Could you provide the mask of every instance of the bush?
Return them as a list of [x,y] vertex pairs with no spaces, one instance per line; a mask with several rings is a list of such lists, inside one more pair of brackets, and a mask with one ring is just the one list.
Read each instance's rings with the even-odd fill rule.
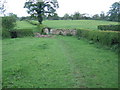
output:
[[14,26],[15,28],[16,22],[16,18],[13,16],[4,16],[6,17],[2,17],[2,26],[4,29],[2,30],[13,30]]
[[80,37],[87,38],[85,39],[91,40],[95,42],[98,42],[102,44],[103,45],[111,46],[114,45],[118,45],[120,42],[119,36],[120,32],[113,31],[115,32],[111,31],[97,31],[83,30],[81,29],[77,31],[77,36]]
[[120,31],[120,25],[100,25],[99,24],[98,29],[103,30],[107,30],[116,31]]
[[3,31],[2,29],[2,36],[3,40],[5,38],[10,38],[11,37],[9,31],[4,29]]

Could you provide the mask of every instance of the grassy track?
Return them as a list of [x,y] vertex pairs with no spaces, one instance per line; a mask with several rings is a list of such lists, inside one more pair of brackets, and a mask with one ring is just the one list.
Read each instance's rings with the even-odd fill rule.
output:
[[43,24],[47,25],[49,27],[59,29],[57,28],[64,29],[78,29],[82,28],[83,29],[98,30],[97,27],[99,25],[112,25],[110,24],[115,25],[119,23],[117,22],[106,21],[94,20],[50,20],[48,21],[44,21]]
[[109,88],[118,87],[118,67],[118,58],[116,54],[115,53],[108,50],[104,50],[96,47],[83,40],[78,40],[74,37],[66,37],[58,36],[60,37],[48,38],[36,38],[30,37],[24,38],[8,39],[4,39],[3,42],[3,87],[16,88],[24,88],[54,88],[59,87],[66,88],[70,87],[72,88],[76,87],[87,88],[85,87],[91,88],[96,87]]

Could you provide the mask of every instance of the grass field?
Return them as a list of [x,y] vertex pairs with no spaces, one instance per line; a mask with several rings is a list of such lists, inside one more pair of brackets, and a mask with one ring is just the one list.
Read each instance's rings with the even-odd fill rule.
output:
[[33,29],[37,27],[37,26],[31,24],[26,21],[18,21],[17,20],[15,29]]
[[99,47],[92,44],[90,44],[86,41],[82,40],[78,40],[74,37],[56,36],[57,37],[49,38],[40,38],[28,37],[24,38],[8,39],[4,39],[3,42],[3,62],[2,60],[3,66],[3,88],[56,88],[106,88],[114,88],[118,87],[118,59],[117,54],[114,53],[109,50],[102,49]]
[[[119,23],[117,22],[106,21],[94,20],[45,20],[47,21],[43,21],[43,24],[49,27],[57,29],[87,29],[94,30],[98,30],[97,27],[99,25],[116,25]],[[19,29],[31,29],[32,27],[32,29],[36,28],[36,26],[31,24],[26,21],[17,21],[17,26],[14,28]],[[38,23],[38,21],[31,21],[34,23]]]
[[87,29],[94,30],[98,30],[97,27],[99,25],[112,25],[110,24],[115,25],[117,25],[119,23],[117,22],[106,21],[94,20],[50,20],[48,21],[44,21],[43,24],[48,26],[49,27],[59,29]]

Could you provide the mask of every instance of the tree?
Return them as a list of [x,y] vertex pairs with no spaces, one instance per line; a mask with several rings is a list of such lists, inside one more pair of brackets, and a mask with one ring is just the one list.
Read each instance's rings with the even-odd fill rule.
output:
[[110,8],[109,12],[108,13],[110,22],[111,21],[119,21],[120,23],[120,2],[115,2],[115,4],[114,2]]
[[100,15],[100,19],[105,20],[106,18],[105,13],[102,11]]
[[57,13],[53,13],[55,14],[49,15],[48,14],[47,19],[50,20],[59,20],[59,17]]
[[95,14],[95,16],[94,14],[92,18],[96,20],[99,20],[100,18],[101,17],[97,14]]
[[42,24],[43,18],[43,17],[45,14],[46,13],[49,15],[53,13],[55,13],[56,10],[59,6],[57,1],[55,0],[30,0],[26,2],[25,3],[24,9],[25,8],[29,9],[28,10],[28,13],[33,17],[37,17],[39,23]]
[[66,13],[63,17],[64,20],[68,20],[70,16],[68,16],[70,15]]
[[73,16],[74,21],[75,20],[77,20],[81,19],[82,16],[81,15],[79,12],[75,12]]

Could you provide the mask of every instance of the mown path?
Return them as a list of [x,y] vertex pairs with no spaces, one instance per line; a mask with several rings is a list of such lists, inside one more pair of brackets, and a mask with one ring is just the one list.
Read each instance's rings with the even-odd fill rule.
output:
[[101,49],[101,48],[89,43],[83,40],[77,40],[77,38],[73,37],[69,37],[57,36],[59,37],[49,38],[27,38],[7,39],[3,40],[3,87],[16,88],[97,88],[95,87],[102,88],[117,87],[118,85],[118,67],[118,59],[117,54],[114,53],[109,50]]

